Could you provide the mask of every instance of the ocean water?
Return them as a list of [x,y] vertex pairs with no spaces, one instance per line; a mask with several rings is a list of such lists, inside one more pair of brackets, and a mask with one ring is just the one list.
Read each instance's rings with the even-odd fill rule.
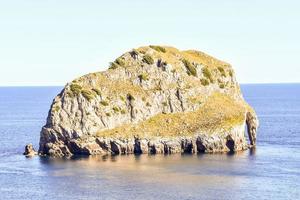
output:
[[69,160],[44,158],[39,157],[25,158],[22,154],[26,143],[32,143],[38,149],[39,132],[41,127],[45,122],[48,110],[53,98],[63,88],[59,87],[0,87],[0,199],[89,199],[170,199],[174,200],[191,199],[279,199],[300,199],[300,84],[259,84],[257,85],[242,85],[242,89],[245,99],[256,109],[260,122],[257,145],[256,149],[246,151],[233,154],[161,155],[150,156],[146,155],[136,156],[109,156],[83,157]]

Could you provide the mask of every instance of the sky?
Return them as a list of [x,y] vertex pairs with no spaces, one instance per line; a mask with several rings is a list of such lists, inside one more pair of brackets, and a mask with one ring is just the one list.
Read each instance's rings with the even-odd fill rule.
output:
[[34,86],[63,85],[82,75],[107,69],[110,62],[123,53],[137,47],[148,45],[169,45],[183,50],[194,49],[205,52],[232,65],[236,73],[237,78],[240,83],[289,83],[300,82],[300,1],[285,0],[280,1],[272,0],[253,0],[249,1],[233,0],[140,0],[112,0],[106,1],[92,0],[0,0],[0,86]]

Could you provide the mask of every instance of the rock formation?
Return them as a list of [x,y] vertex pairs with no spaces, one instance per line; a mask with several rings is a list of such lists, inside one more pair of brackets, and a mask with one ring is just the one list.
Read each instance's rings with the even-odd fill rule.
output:
[[182,51],[172,47],[149,46],[138,48],[124,54],[111,63],[107,71],[88,74],[74,80],[66,85],[62,91],[54,99],[49,112],[46,125],[41,129],[39,154],[60,157],[81,154],[85,155],[106,154],[177,153],[222,152],[245,150],[249,147],[245,134],[245,128],[247,124],[250,145],[255,145],[258,122],[255,112],[244,100],[241,93],[232,68],[228,63],[223,62],[201,52],[192,50]]
[[37,155],[37,153],[33,147],[33,145],[32,144],[28,144],[25,146],[25,150],[23,154],[24,155],[28,157],[31,157]]

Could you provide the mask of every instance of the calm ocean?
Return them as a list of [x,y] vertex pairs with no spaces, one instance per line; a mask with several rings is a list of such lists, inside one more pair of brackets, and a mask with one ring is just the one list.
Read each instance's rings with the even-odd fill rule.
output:
[[257,111],[260,122],[260,127],[258,133],[258,144],[255,150],[242,152],[231,155],[227,154],[176,155],[134,156],[127,156],[78,158],[70,160],[41,158],[37,156],[33,158],[25,158],[22,154],[26,143],[32,143],[38,149],[39,131],[45,122],[48,111],[53,98],[63,88],[59,87],[0,87],[0,199],[6,200],[15,199],[64,199],[140,199],[144,200],[153,199],[170,199],[174,200],[191,199],[252,199],[300,199],[300,84],[260,84],[256,85],[242,85],[242,90],[245,98]]

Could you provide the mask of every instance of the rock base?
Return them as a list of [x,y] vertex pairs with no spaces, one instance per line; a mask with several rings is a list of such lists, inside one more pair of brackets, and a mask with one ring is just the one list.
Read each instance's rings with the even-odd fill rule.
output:
[[47,143],[39,153],[55,157],[68,157],[74,155],[89,155],[110,154],[114,155],[127,154],[162,154],[185,153],[203,153],[230,152],[240,151],[250,148],[246,141],[244,131],[244,125],[231,129],[230,133],[206,135],[208,134],[202,134],[192,137],[181,137],[169,138],[155,137],[150,139],[138,138],[138,137],[130,139],[96,137],[90,137],[83,139],[74,139],[64,142],[60,141],[55,143]]

